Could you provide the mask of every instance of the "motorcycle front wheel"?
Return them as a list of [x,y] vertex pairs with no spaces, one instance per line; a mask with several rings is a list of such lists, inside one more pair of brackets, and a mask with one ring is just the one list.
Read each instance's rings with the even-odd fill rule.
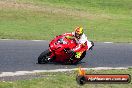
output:
[[45,64],[49,62],[49,58],[51,53],[49,50],[46,50],[40,54],[38,58],[38,64]]

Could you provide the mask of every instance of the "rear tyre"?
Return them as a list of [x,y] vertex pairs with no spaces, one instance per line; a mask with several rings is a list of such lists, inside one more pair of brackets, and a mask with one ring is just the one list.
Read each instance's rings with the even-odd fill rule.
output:
[[49,57],[51,53],[49,50],[44,50],[46,51],[42,52],[38,58],[38,64],[45,64],[49,62]]

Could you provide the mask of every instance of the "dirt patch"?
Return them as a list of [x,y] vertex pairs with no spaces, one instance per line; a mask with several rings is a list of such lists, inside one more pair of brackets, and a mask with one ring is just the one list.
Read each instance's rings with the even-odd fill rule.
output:
[[56,7],[46,5],[42,5],[40,6],[29,3],[19,3],[14,0],[10,1],[6,0],[8,1],[0,1],[0,9],[12,8],[17,9],[21,9],[34,11],[38,11],[54,14],[58,14],[68,16],[77,17],[81,18],[96,19],[104,18],[107,19],[112,19],[112,17],[104,14],[93,14],[83,11],[79,10],[79,11],[75,9],[70,9],[66,8]]
[[3,81],[7,82],[10,81],[13,82],[11,81],[24,80],[28,80],[38,78],[46,78],[51,76],[53,75],[46,75],[37,73],[35,74],[30,74],[26,75],[14,76],[0,77],[0,82],[5,82]]

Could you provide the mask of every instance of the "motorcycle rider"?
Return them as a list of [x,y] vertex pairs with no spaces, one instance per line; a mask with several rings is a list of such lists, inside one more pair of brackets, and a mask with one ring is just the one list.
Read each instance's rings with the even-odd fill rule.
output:
[[70,39],[75,38],[77,45],[76,47],[69,51],[72,53],[75,53],[75,57],[78,58],[80,58],[83,52],[87,49],[88,50],[93,49],[91,48],[95,45],[94,44],[93,42],[88,40],[85,34],[84,35],[83,27],[79,26],[80,27],[76,27],[74,32],[69,33],[65,33],[63,34],[66,38]]

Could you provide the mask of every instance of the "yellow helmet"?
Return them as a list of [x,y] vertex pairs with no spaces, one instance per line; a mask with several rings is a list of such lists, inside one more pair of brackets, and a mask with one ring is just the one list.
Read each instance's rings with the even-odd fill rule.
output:
[[82,37],[83,31],[83,27],[76,27],[75,30],[75,37],[79,39],[80,39],[81,35]]

